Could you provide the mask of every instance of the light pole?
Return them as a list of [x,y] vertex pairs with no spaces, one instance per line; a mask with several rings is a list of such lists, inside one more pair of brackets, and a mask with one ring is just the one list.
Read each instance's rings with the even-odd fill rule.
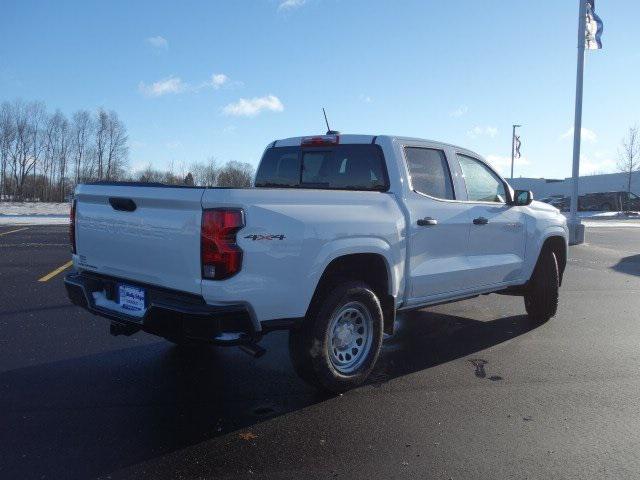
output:
[[577,59],[576,87],[574,129],[572,180],[569,226],[569,243],[572,245],[579,244],[584,242],[584,226],[577,217],[578,203],[578,191],[579,171],[581,132],[584,62],[586,22],[586,6],[587,0],[579,0],[578,46]]
[[520,126],[522,125],[517,125],[515,124],[511,126],[513,127],[512,131],[512,139],[511,160],[511,177],[509,178],[513,179],[514,173],[514,169],[515,147],[515,142],[516,134],[515,136],[516,128],[522,127]]

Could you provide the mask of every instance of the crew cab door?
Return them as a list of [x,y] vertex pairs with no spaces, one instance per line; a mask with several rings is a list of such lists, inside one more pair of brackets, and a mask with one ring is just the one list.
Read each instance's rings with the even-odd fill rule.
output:
[[454,188],[454,183],[448,159],[448,148],[425,142],[403,146],[403,153],[409,177],[410,188],[405,201],[408,211],[408,259],[409,281],[407,304],[419,304],[438,296],[447,296],[464,288],[467,266],[466,259],[468,238],[470,227],[466,204],[456,200],[458,193]]
[[510,194],[507,185],[489,166],[480,160],[466,153],[456,152],[457,162],[466,188],[467,204],[470,226],[468,253],[468,269],[466,282],[469,287],[477,288],[512,281],[521,277],[525,251],[525,218],[520,207],[508,204]]

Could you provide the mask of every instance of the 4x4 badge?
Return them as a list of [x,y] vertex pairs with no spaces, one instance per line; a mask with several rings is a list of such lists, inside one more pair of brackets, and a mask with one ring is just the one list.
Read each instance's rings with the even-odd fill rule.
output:
[[243,238],[254,240],[252,241],[261,240],[283,240],[285,239],[285,235],[280,234],[278,235],[248,235]]

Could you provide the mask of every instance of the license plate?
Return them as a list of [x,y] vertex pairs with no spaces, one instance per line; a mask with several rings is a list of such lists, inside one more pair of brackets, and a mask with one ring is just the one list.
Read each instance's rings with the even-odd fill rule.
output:
[[125,310],[127,310],[133,314],[139,314],[144,312],[145,308],[145,290],[141,288],[135,287],[129,285],[119,284],[119,291],[118,304]]

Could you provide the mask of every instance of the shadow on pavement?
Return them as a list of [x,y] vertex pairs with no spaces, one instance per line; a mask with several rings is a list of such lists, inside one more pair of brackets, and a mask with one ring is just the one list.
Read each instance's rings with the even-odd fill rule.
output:
[[612,268],[617,271],[626,274],[640,276],[640,254],[624,257],[615,265]]
[[[299,382],[288,361],[286,332],[278,332],[266,337],[263,343],[269,352],[258,361],[235,349],[201,348],[183,353],[165,342],[117,350],[0,373],[1,445],[0,478],[91,478],[144,462],[239,429],[245,429],[267,419],[299,410],[330,398]],[[513,316],[490,321],[482,321],[423,310],[405,315],[399,322],[397,334],[387,340],[370,384],[374,385],[468,355],[525,333],[536,327],[524,316]]]

